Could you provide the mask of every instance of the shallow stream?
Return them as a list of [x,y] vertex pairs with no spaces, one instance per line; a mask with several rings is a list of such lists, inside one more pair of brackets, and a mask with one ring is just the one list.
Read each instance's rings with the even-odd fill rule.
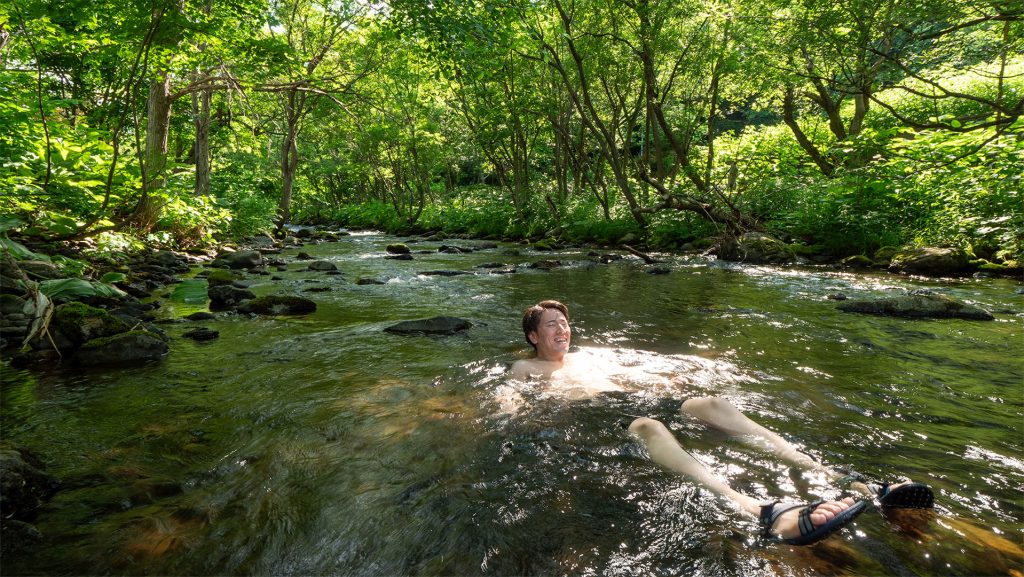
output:
[[[653,274],[635,257],[600,265],[584,248],[541,254],[513,245],[463,254],[436,253],[439,243],[417,242],[413,261],[384,260],[386,244],[406,239],[366,233],[300,249],[338,265],[341,276],[308,271],[291,248],[281,256],[291,263],[281,282],[253,275],[257,295],[281,292],[307,295],[319,304],[316,313],[299,317],[222,316],[213,321],[159,324],[171,338],[171,353],[160,362],[131,369],[23,371],[2,365],[2,437],[38,452],[63,486],[35,520],[44,542],[30,553],[3,557],[3,574],[287,575],[1022,575],[1024,562],[1024,301],[1019,282],[1002,279],[926,280],[821,268],[753,267],[661,254],[670,274]],[[761,497],[834,498],[840,491],[782,465],[771,455],[679,415],[682,399],[708,395],[725,396],[751,417],[827,463],[889,481],[902,474],[935,487],[935,512],[865,513],[849,529],[813,548],[798,548],[759,540],[754,522],[695,484],[653,465],[624,428],[640,415],[661,419],[696,457],[740,491]],[[548,297],[563,301],[572,309],[573,345],[668,381],[639,377],[624,391],[587,398],[507,379],[506,367],[529,352],[519,327],[523,308]],[[995,322],[897,319],[838,312],[828,294],[873,298],[925,287],[995,312]],[[382,331],[397,322],[439,315],[463,317],[475,326],[453,337],[401,336]],[[204,281],[190,280],[167,290],[159,314],[168,321],[206,308],[194,295]],[[180,335],[199,325],[221,332],[217,340],[196,343]],[[548,271],[527,268],[538,259],[559,259],[564,266]],[[514,274],[496,274],[478,264],[520,265]],[[437,269],[471,271],[461,276],[420,276]],[[359,278],[390,279],[383,285],[356,285]]]

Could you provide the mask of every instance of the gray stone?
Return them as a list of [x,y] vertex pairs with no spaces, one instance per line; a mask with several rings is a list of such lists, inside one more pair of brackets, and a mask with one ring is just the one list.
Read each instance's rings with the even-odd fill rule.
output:
[[316,303],[308,298],[290,295],[270,295],[248,301],[237,308],[239,313],[252,313],[264,315],[294,315],[311,313],[316,311]]
[[719,244],[717,251],[718,258],[729,261],[753,264],[780,264],[793,262],[795,256],[788,246],[780,240],[763,233],[755,232],[749,232],[736,237],[729,237],[722,240]]
[[337,266],[332,262],[324,260],[311,261],[308,266],[308,270],[315,271],[337,271]]
[[558,268],[562,266],[561,262],[557,260],[538,260],[530,265],[530,268],[541,270],[552,270]]
[[263,258],[261,252],[250,250],[245,251],[227,252],[220,253],[216,260],[222,263],[229,268],[236,269],[247,269],[257,267],[263,265]]
[[210,308],[228,308],[236,305],[246,300],[255,298],[256,295],[249,290],[235,287],[230,285],[220,285],[208,288],[208,295],[210,299]]
[[427,276],[456,276],[472,274],[472,273],[467,271],[453,270],[432,270],[428,271],[422,271],[417,274]]
[[170,268],[188,267],[188,261],[187,257],[178,254],[172,251],[161,250],[150,255],[147,259],[150,263]]
[[837,306],[839,310],[846,312],[853,312],[878,315],[912,318],[958,318],[974,320],[994,320],[993,314],[979,307],[959,302],[945,296],[933,294],[911,294],[907,295],[873,300],[849,300]]
[[454,317],[444,316],[438,316],[433,318],[400,322],[384,329],[387,332],[398,334],[431,334],[450,335],[470,328],[473,324],[466,320]]
[[183,333],[183,337],[198,341],[204,341],[213,340],[219,337],[219,331],[209,329],[204,327],[200,327]]
[[947,248],[925,247],[902,250],[894,255],[889,265],[889,272],[916,274],[934,276],[953,276],[965,274],[971,270],[970,260],[966,252],[958,248]]
[[129,365],[135,363],[158,360],[168,353],[167,343],[158,335],[144,330],[137,330],[88,341],[75,353],[74,358],[79,364],[92,366],[97,365]]

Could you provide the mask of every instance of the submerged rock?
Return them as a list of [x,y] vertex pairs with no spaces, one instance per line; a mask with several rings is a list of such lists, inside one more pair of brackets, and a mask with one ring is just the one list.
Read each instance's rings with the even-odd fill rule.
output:
[[850,300],[837,306],[839,310],[846,312],[853,312],[878,315],[912,318],[960,318],[974,320],[994,320],[993,314],[979,307],[963,303],[942,295],[917,293],[908,295],[872,300]]
[[168,345],[162,337],[152,332],[145,330],[136,330],[102,338],[93,339],[85,343],[74,355],[76,362],[83,365],[119,365],[158,360],[168,353]]
[[474,325],[467,320],[455,317],[445,316],[438,316],[432,318],[408,321],[404,321],[383,329],[387,332],[398,334],[435,334],[450,335],[470,328]]
[[214,330],[202,327],[185,332],[182,336],[197,341],[204,341],[213,340],[219,337],[219,331]]
[[562,265],[561,261],[555,260],[538,260],[530,265],[530,268],[541,270],[552,270],[561,267]]
[[239,313],[252,313],[264,315],[295,315],[312,313],[316,311],[316,303],[308,298],[290,295],[270,295],[249,300],[237,308]]
[[30,520],[34,517],[39,506],[53,495],[59,486],[55,479],[45,472],[46,466],[29,451],[4,444],[0,446],[0,513],[5,521],[9,519]]
[[428,271],[421,271],[417,274],[425,276],[453,276],[468,275],[473,273],[468,271],[454,270],[430,270]]

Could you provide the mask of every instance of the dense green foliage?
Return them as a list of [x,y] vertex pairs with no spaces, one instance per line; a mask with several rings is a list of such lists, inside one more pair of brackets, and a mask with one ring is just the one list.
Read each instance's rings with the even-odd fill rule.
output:
[[393,1],[387,6],[347,0],[61,2],[24,0],[0,8],[0,216],[20,219],[19,234],[54,239],[92,237],[109,242],[194,246],[294,222],[328,222],[396,231],[435,230],[481,236],[615,243],[628,234],[669,249],[720,234],[762,229],[829,255],[870,254],[880,247],[913,244],[959,245],[998,263],[1020,259],[1024,240],[1021,180],[1024,165],[1024,22],[1016,3],[925,0],[921,2],[661,2],[654,0],[502,0]]

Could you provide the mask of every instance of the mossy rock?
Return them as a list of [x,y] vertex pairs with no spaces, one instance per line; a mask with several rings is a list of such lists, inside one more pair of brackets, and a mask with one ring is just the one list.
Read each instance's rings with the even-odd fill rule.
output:
[[252,313],[264,315],[294,315],[311,313],[316,311],[316,303],[308,298],[290,295],[268,295],[270,296],[259,297],[248,301],[239,306],[237,310],[241,313]]
[[37,337],[32,344],[33,348],[40,349],[52,348],[55,344],[58,350],[64,350],[76,348],[93,339],[107,337],[128,331],[130,327],[121,320],[109,314],[106,310],[93,307],[77,301],[74,301],[57,306],[50,323],[50,338],[45,337]]
[[788,245],[789,250],[796,256],[805,257],[815,257],[820,255],[823,253],[824,249],[823,245],[818,244],[814,245],[807,245],[799,242],[797,243],[792,243]]
[[755,232],[749,232],[736,237],[727,237],[719,244],[718,257],[723,260],[753,264],[779,264],[788,263],[794,261],[794,255],[788,246],[780,240],[763,233]]
[[876,250],[872,257],[875,262],[887,265],[900,250],[898,247],[890,246],[883,246]]
[[854,255],[842,259],[840,262],[841,266],[852,268],[868,268],[874,266],[874,261],[865,255]]
[[408,254],[411,252],[409,248],[406,244],[402,243],[396,243],[392,244],[388,244],[386,247],[386,251],[390,254]]
[[533,243],[532,248],[538,251],[550,251],[554,250],[554,242],[550,239],[543,239]]
[[1006,263],[996,263],[990,262],[984,259],[980,259],[971,262],[977,267],[978,271],[992,274],[1003,275],[1016,275],[1021,274],[1022,270],[1016,261],[1010,261]]
[[241,276],[227,269],[212,269],[206,277],[206,279],[210,286],[224,285],[228,285],[237,280],[241,279]]
[[902,250],[895,255],[889,265],[890,272],[928,275],[933,276],[943,276],[958,275],[973,270],[970,264],[968,256],[964,250],[952,247],[921,247]]
[[910,318],[958,318],[974,320],[994,320],[992,314],[987,311],[976,306],[960,302],[942,295],[911,293],[913,294],[872,300],[853,300],[847,301],[837,306],[840,311]]

